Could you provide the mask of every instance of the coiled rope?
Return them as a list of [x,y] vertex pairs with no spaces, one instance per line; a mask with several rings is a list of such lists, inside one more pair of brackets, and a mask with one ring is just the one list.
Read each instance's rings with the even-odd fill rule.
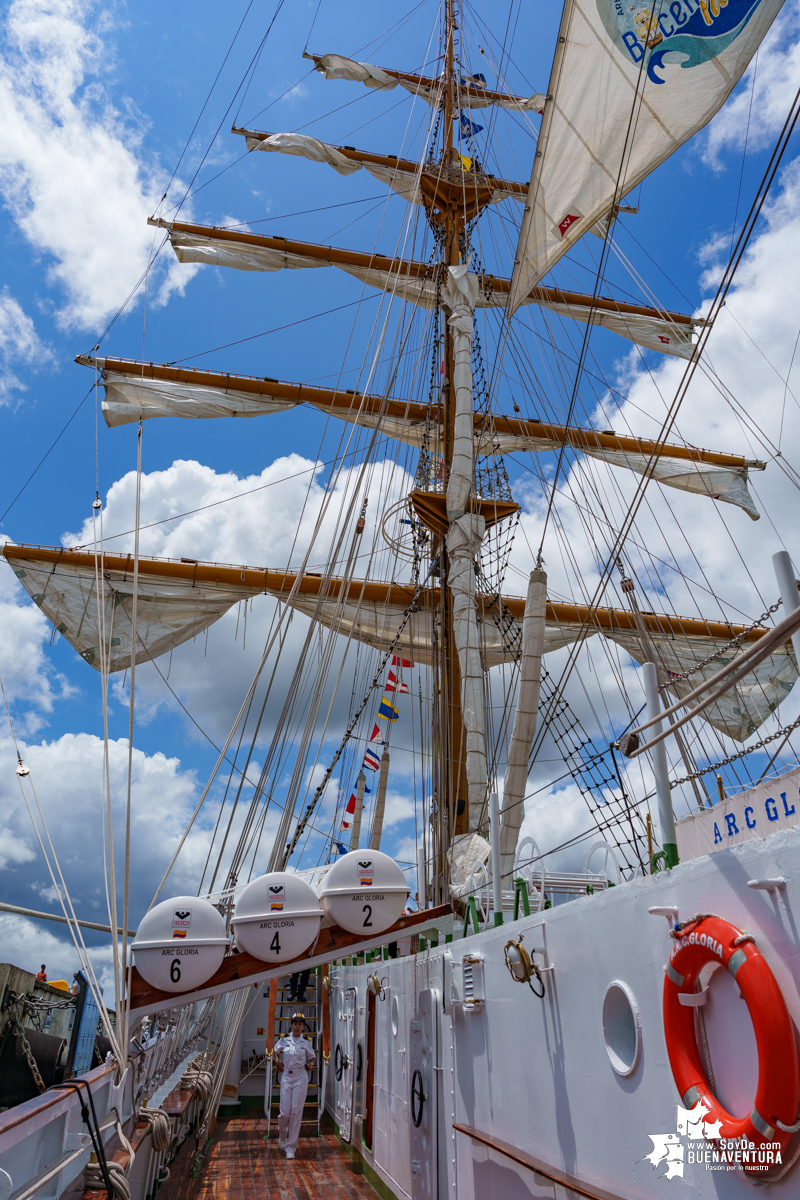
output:
[[112,1187],[108,1200],[131,1200],[131,1190],[127,1176],[135,1160],[135,1153],[123,1130],[117,1110],[113,1110],[115,1117],[116,1133],[128,1157],[127,1168],[107,1157],[104,1166],[97,1162],[91,1162],[84,1168],[84,1183],[86,1189],[108,1192],[108,1183]]
[[214,1084],[213,1077],[210,1072],[206,1071],[199,1067],[191,1065],[181,1077],[180,1088],[193,1091],[195,1098],[205,1103],[211,1095]]
[[138,1120],[148,1122],[151,1127],[150,1133],[153,1150],[162,1151],[167,1149],[172,1139],[171,1118],[162,1108],[148,1108],[144,1107],[139,1109],[137,1114]]

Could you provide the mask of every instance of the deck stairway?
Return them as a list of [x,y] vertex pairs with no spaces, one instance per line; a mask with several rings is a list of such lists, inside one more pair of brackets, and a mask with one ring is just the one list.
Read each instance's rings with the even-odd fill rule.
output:
[[[306,1001],[289,1000],[290,990],[290,976],[280,977],[277,982],[277,997],[274,1027],[274,1045],[283,1037],[290,1033],[290,1018],[296,1012],[302,1012],[308,1027],[307,1033],[316,1056],[316,1063],[310,1075],[307,1095],[300,1132],[301,1137],[318,1136],[320,1120],[320,1081],[322,1054],[321,1015],[321,977],[318,970],[312,972],[305,993]],[[270,1138],[278,1138],[278,1117],[280,1105],[280,1089],[273,1057],[271,1073],[271,1085]]]

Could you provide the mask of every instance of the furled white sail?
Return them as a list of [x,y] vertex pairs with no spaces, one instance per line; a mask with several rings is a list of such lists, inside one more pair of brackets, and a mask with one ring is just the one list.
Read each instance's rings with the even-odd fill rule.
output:
[[644,0],[640,3],[621,3],[617,0],[566,0],[514,267],[511,306],[512,312],[569,248],[647,175],[709,122],[737,83],[781,7],[784,0],[704,0]]
[[[660,456],[651,467],[653,480],[663,485],[704,496],[740,507],[755,521],[761,518],[747,486],[748,466],[734,467],[673,457],[667,453]],[[495,453],[545,452],[554,449],[554,438],[543,439],[534,434],[498,432],[490,424],[478,439],[478,452],[483,455]],[[588,456],[642,474],[650,467],[650,455],[626,450],[580,445],[580,452]]]
[[[364,283],[424,307],[433,307],[437,302],[438,289],[435,278],[396,271],[332,261],[313,255],[241,242],[224,240],[214,236],[169,229],[170,241],[180,262],[219,266],[243,270],[272,272],[284,269],[309,269],[334,266]],[[533,293],[522,302],[527,305],[535,305],[581,323],[592,323],[646,348],[689,359],[693,350],[693,324],[678,324],[663,316],[641,315],[584,306],[541,297]],[[475,307],[505,307],[509,293],[491,286],[486,277],[479,277],[480,286],[475,303]]]
[[[431,664],[436,593],[423,592],[409,615],[413,591],[352,581],[343,600],[338,594],[340,580],[325,586],[318,576],[306,576],[297,587],[293,575],[261,569],[144,558],[140,560],[137,629],[137,663],[153,659],[203,632],[236,602],[262,594],[270,595],[323,624],[383,651],[392,648],[420,663]],[[27,592],[78,653],[98,670],[101,665],[97,596],[98,569],[102,579],[104,630],[110,671],[124,670],[130,663],[131,638],[132,556],[106,556],[99,565],[91,551],[18,547],[7,543],[2,552]],[[748,674],[731,693],[705,712],[703,718],[736,740],[745,740],[787,697],[798,677],[797,665],[790,645],[775,653]],[[672,625],[672,633],[647,629],[669,689],[679,696],[716,671],[724,658],[719,657],[697,671],[696,664],[725,648],[727,637],[683,631],[679,618],[660,618],[661,626]],[[522,627],[508,607],[520,604],[509,599],[498,613],[497,607],[479,601],[481,619],[477,624],[482,670],[518,658]],[[545,654],[573,643],[583,630],[581,613],[559,615],[557,608],[546,619],[543,650]],[[591,633],[600,633],[642,662],[641,634],[616,619],[592,624]],[[404,618],[409,617],[398,642],[394,642]],[[675,678],[692,669],[687,681]]]
[[[716,703],[703,711],[703,719],[722,732],[739,741],[745,741],[775,710],[791,691],[798,677],[797,664],[790,644],[760,663]],[[660,667],[666,679],[666,686],[677,697],[685,695],[735,657],[734,650],[724,653],[699,670],[693,670],[697,664],[726,645],[719,639],[696,637],[674,637],[648,631]],[[624,648],[639,664],[644,661],[640,634],[636,631],[615,631],[605,635]],[[675,680],[688,671],[693,671],[688,679]]]
[[[440,104],[444,82],[439,80],[427,82],[413,77],[395,76],[374,65],[357,61],[335,54],[325,54],[315,61],[315,68],[326,80],[343,80],[359,82],[374,90],[388,91],[400,86],[413,95],[419,96],[431,104]],[[482,97],[480,90],[466,86],[458,92],[458,103],[461,108],[483,108],[493,105],[512,111],[542,111],[545,99],[540,93],[527,98],[510,96],[499,96],[496,92]]]
[[[98,576],[101,583],[101,611],[104,629],[108,671],[115,672],[131,667],[131,620],[133,559],[127,570],[111,569],[100,560],[100,569],[96,573],[94,556],[88,553],[84,564],[10,559],[15,574],[37,605],[85,661],[98,670],[102,669],[102,636],[98,618]],[[144,565],[140,571],[137,611],[137,664],[156,658],[203,632],[239,601],[252,595],[252,588],[238,588],[223,584],[196,583],[191,580],[165,577],[150,573]]]
[[376,179],[390,187],[410,203],[421,204],[423,199],[416,173],[365,161],[354,161],[333,146],[308,135],[293,133],[277,133],[262,139],[252,136],[245,137],[248,150],[287,154],[302,157],[314,162],[325,163],[343,175],[350,175],[364,168]]
[[[271,394],[269,380],[259,381],[259,394],[237,388],[235,375],[227,388],[195,380],[176,381],[120,372],[101,365],[102,381],[106,393],[101,407],[107,424],[114,427],[155,417],[176,417],[200,419],[261,416],[287,411],[302,403],[363,427],[380,429],[381,433],[420,449],[427,432],[429,452],[438,454],[438,432],[417,409],[407,415],[387,412],[362,397],[355,397],[347,407],[335,407],[323,400],[314,401],[314,388],[305,388],[297,399]],[[727,466],[674,457],[667,452],[659,456],[653,468],[653,479],[661,484],[739,506],[753,519],[760,517],[747,487],[748,466]],[[528,452],[552,452],[560,443],[558,437],[543,437],[520,421],[520,432],[498,432],[492,420],[473,432],[476,454],[483,456]],[[585,445],[579,437],[570,441],[581,453],[642,474],[650,461],[648,455],[627,450]]]
[[301,401],[270,397],[266,383],[264,395],[257,395],[237,390],[235,385],[228,389],[206,385],[141,377],[106,369],[101,376],[105,391],[102,409],[107,426],[114,427],[155,417],[181,417],[199,419],[226,417],[253,417],[285,411],[297,406]]
[[[419,183],[420,169],[414,171],[364,160],[360,161],[351,159],[334,146],[307,135],[292,133],[277,133],[264,138],[246,135],[247,150],[288,154],[303,157],[314,162],[325,163],[343,175],[349,175],[363,169],[380,182],[388,186],[410,203],[423,204],[423,195]],[[489,202],[495,204],[510,197],[516,199],[521,203],[525,203],[525,193],[498,187],[493,191]]]

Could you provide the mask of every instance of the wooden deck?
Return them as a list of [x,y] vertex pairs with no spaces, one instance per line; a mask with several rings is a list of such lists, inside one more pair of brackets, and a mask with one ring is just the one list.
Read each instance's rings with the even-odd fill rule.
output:
[[193,1138],[189,1139],[171,1168],[171,1176],[159,1190],[157,1200],[259,1200],[376,1200],[377,1194],[350,1159],[334,1134],[324,1129],[319,1136],[300,1138],[295,1160],[287,1161],[274,1139],[266,1140],[267,1124],[262,1115],[244,1115],[216,1122],[212,1142],[196,1178],[192,1180],[188,1167],[188,1157],[194,1147]]

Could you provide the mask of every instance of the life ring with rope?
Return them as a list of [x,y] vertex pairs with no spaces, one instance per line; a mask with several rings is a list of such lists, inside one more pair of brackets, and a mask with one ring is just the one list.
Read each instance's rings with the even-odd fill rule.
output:
[[[759,1146],[778,1143],[783,1151],[793,1133],[799,1131],[798,1100],[800,1093],[800,1070],[794,1028],[777,981],[752,936],[714,914],[699,914],[670,931],[675,942],[664,974],[663,1017],[667,1047],[672,1073],[684,1106],[690,1110],[701,1100],[710,1111],[703,1120],[712,1124],[720,1123],[719,1137],[727,1139],[745,1138]],[[701,970],[709,963],[721,964],[733,976],[746,1004],[753,1024],[757,1048],[759,1072],[755,1100],[750,1114],[739,1119],[728,1113],[712,1092],[701,1060],[695,1030],[693,1010],[696,1005],[681,1002],[680,996],[695,996]]]

